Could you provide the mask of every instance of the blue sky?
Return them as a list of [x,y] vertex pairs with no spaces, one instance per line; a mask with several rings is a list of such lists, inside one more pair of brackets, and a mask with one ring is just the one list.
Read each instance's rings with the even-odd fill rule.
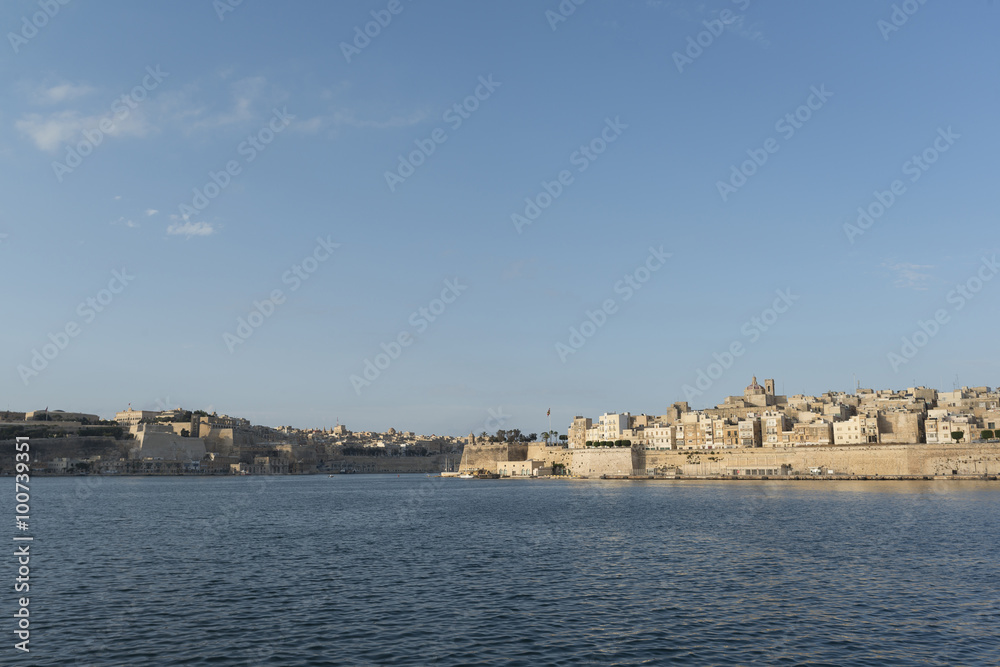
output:
[[[566,428],[573,415],[618,411],[659,414],[675,400],[710,407],[757,378],[774,377],[780,393],[810,393],[868,387],[996,385],[997,281],[990,260],[997,251],[998,7],[992,3],[806,3],[635,1],[570,3],[546,2],[242,2],[58,3],[4,2],[0,111],[0,273],[3,277],[3,406],[24,411],[48,407],[111,414],[126,407],[207,407],[269,425],[332,426],[455,434],[514,427],[535,431]],[[857,227],[859,206],[880,214]]]

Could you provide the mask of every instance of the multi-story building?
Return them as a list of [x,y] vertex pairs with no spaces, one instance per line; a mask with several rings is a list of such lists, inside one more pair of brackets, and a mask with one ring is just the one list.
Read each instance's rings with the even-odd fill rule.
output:
[[738,441],[741,447],[762,447],[762,433],[760,417],[752,414],[744,418],[739,420],[737,424]]
[[580,416],[576,416],[573,421],[568,430],[568,446],[571,448],[583,448],[588,439],[588,430],[592,428],[593,424],[591,419]]
[[[977,419],[973,416],[954,414],[940,415],[936,410],[931,413],[938,413],[936,416],[928,418],[925,423],[926,440],[928,444],[942,444],[954,442],[968,443],[979,437],[979,431]],[[957,439],[952,437],[952,433],[962,433],[961,437]]]
[[629,429],[630,417],[630,413],[606,413],[600,416],[598,423],[594,425],[586,430],[587,435],[586,440],[591,441],[613,441],[622,439],[623,432]]
[[763,446],[775,447],[782,445],[782,436],[783,432],[790,429],[791,423],[787,416],[779,411],[770,410],[764,412],[761,419],[762,439]]
[[814,420],[810,422],[793,423],[790,430],[783,431],[781,437],[781,445],[786,446],[832,445],[834,441],[833,423],[823,420]]
[[739,447],[739,436],[738,421],[729,419],[717,418],[712,420],[707,444],[711,445],[714,448],[734,448]]
[[644,446],[648,449],[675,449],[675,426],[657,423],[644,428]]
[[160,412],[158,411],[134,410],[129,407],[126,411],[116,412],[115,421],[121,425],[130,428],[144,421],[153,421]]
[[843,422],[833,423],[834,437],[834,442],[838,445],[863,444],[876,444],[880,442],[878,419],[878,414],[874,412],[869,412],[857,415]]

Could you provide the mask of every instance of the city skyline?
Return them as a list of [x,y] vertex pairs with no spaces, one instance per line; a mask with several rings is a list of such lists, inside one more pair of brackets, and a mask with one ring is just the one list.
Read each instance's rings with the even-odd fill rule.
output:
[[[387,0],[355,5],[303,2],[292,8],[228,2],[177,5],[110,2],[97,7],[19,0],[0,9],[7,45],[0,67],[8,86],[0,106],[0,170],[12,193],[0,210],[0,271],[9,286],[3,336],[4,404],[27,411],[48,405],[104,415],[132,406],[207,406],[263,424],[327,428],[340,423],[461,435],[503,414],[508,423],[537,433],[581,415],[625,408],[655,414],[676,401],[715,406],[754,375],[776,377],[783,395],[872,387],[994,385],[1000,364],[994,357],[996,271],[994,159],[998,91],[981,83],[995,63],[996,6],[882,3],[845,12],[835,6],[770,7],[750,0],[704,4],[670,2],[442,4]],[[94,50],[94,40],[119,48]]]
[[[127,411],[144,414],[172,413],[178,411],[200,411],[229,420],[246,420],[250,423],[277,429],[289,427],[299,431],[323,430],[332,431],[338,427],[354,432],[386,433],[390,431],[458,438],[464,438],[469,435],[494,434],[499,430],[518,429],[521,433],[538,435],[547,431],[562,435],[568,435],[571,425],[583,415],[626,415],[655,418],[673,414],[679,404],[686,403],[691,414],[730,408],[753,388],[781,399],[782,411],[787,405],[785,399],[809,398],[818,399],[831,396],[880,397],[885,394],[900,396],[929,391],[935,394],[975,394],[984,392],[991,395],[998,389],[990,385],[955,386],[951,389],[913,385],[902,387],[885,387],[881,388],[857,386],[854,391],[829,390],[817,393],[784,394],[781,388],[782,382],[767,378],[764,385],[759,385],[755,374],[746,389],[741,390],[737,387],[721,401],[711,404],[692,403],[680,400],[659,410],[649,412],[603,408],[591,411],[585,410],[569,411],[574,414],[567,420],[545,428],[520,428],[524,425],[502,408],[490,409],[480,428],[465,430],[419,431],[388,417],[391,426],[377,428],[367,424],[353,424],[337,418],[331,424],[305,425],[284,422],[267,424],[250,419],[242,411],[216,411],[214,404],[202,407],[157,401],[156,405],[144,406],[130,404],[109,414],[92,413],[104,420],[113,421]],[[69,410],[47,404],[45,408],[22,411],[9,406],[8,411],[31,415],[32,412],[65,412],[84,416],[88,412],[71,405]],[[749,409],[758,416],[774,403],[764,403],[759,410]],[[823,419],[833,422],[843,419],[840,415],[822,415]],[[551,422],[550,415],[545,415],[546,423]]]

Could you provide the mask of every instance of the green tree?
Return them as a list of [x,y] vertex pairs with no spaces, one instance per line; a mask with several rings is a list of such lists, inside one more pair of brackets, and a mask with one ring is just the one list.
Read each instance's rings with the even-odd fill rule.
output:
[[981,439],[985,440],[989,440],[995,437],[994,435],[994,431],[990,430],[981,430]]
[[190,436],[190,433],[188,429],[182,429],[180,433],[180,436],[185,438]]
[[956,443],[962,439],[964,435],[964,431],[953,431],[952,433],[951,431],[951,436],[956,442]]

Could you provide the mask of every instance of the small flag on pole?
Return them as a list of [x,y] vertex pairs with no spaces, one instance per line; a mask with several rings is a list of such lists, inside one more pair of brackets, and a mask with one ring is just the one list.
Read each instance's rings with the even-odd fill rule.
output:
[[550,407],[547,411],[547,416],[550,416],[551,414],[551,409]]

